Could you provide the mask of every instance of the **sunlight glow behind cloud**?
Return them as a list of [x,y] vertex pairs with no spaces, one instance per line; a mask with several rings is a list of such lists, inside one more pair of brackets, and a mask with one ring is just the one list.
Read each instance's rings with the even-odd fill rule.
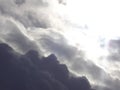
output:
[[[118,25],[120,21],[119,4],[118,5],[119,1],[118,0],[112,1],[114,0],[102,0],[98,1],[94,0],[66,0],[67,4],[68,5],[64,6],[63,11],[64,15],[66,15],[65,19],[66,19],[73,24],[75,24],[79,26],[85,26],[87,23],[88,28],[87,30],[82,28],[78,28],[74,26],[71,29],[73,30],[68,30],[64,33],[69,42],[73,45],[75,45],[77,44],[78,46],[82,44],[82,46],[88,50],[87,52],[90,52],[89,55],[97,50],[99,55],[101,53],[107,54],[107,52],[105,49],[107,49],[108,43],[110,39],[114,39],[119,37],[120,36],[119,32],[120,33],[119,29],[120,29],[119,25]],[[105,47],[103,50],[100,46],[101,43],[104,44]],[[104,41],[102,43],[101,40],[103,37],[104,39]],[[91,48],[93,49],[91,50],[90,50]],[[93,50],[94,47],[95,50]],[[95,56],[94,53],[93,55]],[[92,46],[91,44],[92,42]]]
[[[68,5],[64,6],[62,13],[64,13],[63,16],[66,15],[65,18],[68,21],[72,23],[70,26],[67,27],[70,28],[63,33],[64,35],[67,39],[69,43],[70,44],[77,47],[78,49],[83,50],[86,52],[86,57],[91,60],[105,71],[111,75],[116,70],[116,66],[112,65],[111,64],[109,61],[106,61],[106,58],[109,54],[109,50],[108,52],[109,46],[109,41],[112,39],[118,39],[120,36],[120,25],[119,27],[120,21],[120,12],[119,8],[120,8],[119,4],[119,0],[80,0],[67,0],[67,4]],[[87,29],[82,27],[85,27],[86,24],[88,27]],[[103,78],[103,81],[105,76],[104,75],[100,77]],[[77,27],[77,26],[81,26],[81,27]],[[113,77],[116,77],[116,75],[114,74],[115,76]],[[109,67],[112,66],[111,68]],[[115,70],[112,70],[113,69]]]
[[[18,51],[25,52],[31,49],[38,50],[46,56],[53,52],[59,58],[61,63],[66,63],[73,72],[79,75],[86,75],[91,82],[95,82],[96,85],[103,85],[112,88],[111,90],[119,90],[119,85],[120,79],[116,84],[116,79],[119,79],[120,74],[118,68],[120,68],[119,63],[120,65],[120,40],[114,40],[119,39],[120,33],[119,29],[120,29],[119,25],[120,21],[120,14],[119,12],[120,4],[118,0],[22,0],[16,3],[14,2],[19,0],[0,0],[0,21],[1,19],[0,25],[1,29],[0,36],[0,41],[9,44],[13,47]],[[110,41],[111,41],[113,45],[110,45]],[[96,90],[101,90],[100,88]],[[116,53],[117,50],[117,55]],[[102,89],[105,90],[107,89]]]

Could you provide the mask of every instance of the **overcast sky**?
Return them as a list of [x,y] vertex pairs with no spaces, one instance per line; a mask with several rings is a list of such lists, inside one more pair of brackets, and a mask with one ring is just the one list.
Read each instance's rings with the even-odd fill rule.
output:
[[32,49],[34,50],[38,50],[40,54],[46,56],[53,53],[58,57],[61,63],[66,63],[69,68],[69,70],[79,76],[85,75],[89,79],[93,86],[95,86],[96,90],[119,90],[120,78],[119,80],[120,74],[120,65],[119,67],[120,61],[120,25],[119,27],[120,21],[120,4],[119,0],[0,0],[0,42],[3,43],[3,42],[8,44],[12,47],[17,51],[21,53],[24,53]]

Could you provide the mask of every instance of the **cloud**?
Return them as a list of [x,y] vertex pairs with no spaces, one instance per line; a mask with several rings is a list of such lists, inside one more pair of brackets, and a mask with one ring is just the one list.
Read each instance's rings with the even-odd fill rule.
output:
[[[65,4],[65,0],[50,0],[52,1],[46,0],[0,0],[0,42],[8,43],[13,49],[7,50],[4,48],[8,47],[9,46],[3,45],[4,49],[1,52],[4,53],[3,57],[1,56],[2,59],[6,58],[6,61],[1,61],[5,66],[9,66],[12,71],[10,71],[12,74],[8,77],[9,79],[12,77],[13,81],[9,87],[11,88],[15,84],[16,86],[15,88],[19,90],[17,87],[19,83],[22,85],[21,89],[24,88],[34,89],[35,90],[40,87],[34,84],[40,82],[43,89],[52,90],[56,89],[59,90],[67,90],[69,86],[71,89],[69,90],[72,90],[76,87],[81,88],[83,85],[83,89],[84,87],[83,83],[79,86],[77,83],[85,80],[89,88],[89,83],[85,77],[69,78],[71,79],[67,80],[69,76],[69,70],[76,72],[79,75],[84,75],[88,77],[90,81],[90,82],[94,82],[94,84],[98,90],[101,89],[105,90],[109,89],[114,90],[118,90],[120,81],[118,77],[119,77],[119,72],[118,68],[120,68],[119,65],[119,40],[114,40],[110,42],[112,42],[112,46],[110,48],[110,54],[108,57],[108,61],[111,68],[108,68],[107,71],[101,66],[93,62],[91,61],[93,60],[88,60],[84,57],[85,55],[84,51],[80,50],[76,47],[70,45],[62,33],[67,30],[66,25],[70,25],[70,29],[72,27],[76,27],[76,25],[71,24],[71,22],[65,20],[56,12],[61,4]],[[37,51],[35,50],[37,50],[42,54],[46,56],[52,53],[53,53],[58,57],[58,61],[57,58],[53,55],[48,57],[44,57],[45,61],[41,61],[41,59]],[[22,80],[16,84],[14,83],[17,82],[13,77],[19,78],[25,78],[30,75],[31,79],[27,77],[27,81]],[[4,74],[4,70],[2,76],[4,76],[5,73],[7,78],[7,73],[10,73],[7,70]],[[68,68],[64,65],[59,63],[60,60],[60,63],[65,63],[67,64]],[[11,58],[10,59],[9,61],[7,57],[4,56],[7,55]],[[5,70],[6,70],[10,69],[9,68],[2,66],[0,66],[5,68]],[[27,53],[22,55],[21,56],[20,52]],[[20,53],[18,53],[14,52],[13,48],[14,49]],[[76,83],[76,85],[72,85],[72,82]],[[37,70],[41,68],[42,72]],[[8,85],[11,81],[11,80],[6,84]],[[11,69],[16,68],[16,71]],[[23,83],[23,82],[23,81],[28,83],[29,84]],[[19,77],[18,73],[22,76]],[[51,57],[53,59],[50,61]],[[5,79],[4,77],[5,82],[7,82]],[[33,74],[36,73],[36,75]],[[31,86],[34,85],[34,87]],[[38,64],[41,63],[43,64]],[[118,80],[115,79],[117,78]]]
[[69,59],[71,58],[72,60],[73,56],[75,56],[77,52],[77,48],[70,46],[66,43],[68,41],[65,41],[65,40],[62,36],[56,39],[54,38],[56,37],[50,36],[46,36],[42,38],[41,39],[41,43],[43,47],[44,48],[49,51],[55,53],[59,56],[64,58]]
[[[51,9],[51,5],[54,1],[54,0],[50,3],[49,1],[37,0],[32,1],[26,0],[8,0],[10,1],[5,0],[1,0],[0,3],[0,9],[1,29],[1,36],[0,40],[1,42],[12,43],[12,45],[16,46],[19,50],[23,51],[27,51],[32,48],[35,49],[37,47],[36,44],[37,41],[33,40],[31,40],[31,38],[34,39],[34,37],[29,37],[28,33],[26,33],[30,30],[28,29],[32,30],[34,28],[40,29],[38,28],[47,29],[52,27],[50,26],[54,26],[56,22],[57,21],[55,20],[59,21],[59,19],[57,20],[57,16],[54,16],[56,15],[52,13]],[[47,2],[50,6],[44,6]],[[15,4],[22,4],[19,7]],[[57,3],[56,1],[55,3]]]
[[109,45],[109,54],[108,58],[109,60],[120,61],[119,58],[120,60],[120,54],[119,56],[120,52],[120,40],[119,39],[117,40],[110,40]]
[[[62,59],[61,62],[65,62],[68,66],[70,71],[71,70],[75,72],[79,75],[84,75],[88,77],[89,79],[93,84],[93,86],[97,86],[95,88],[99,90],[99,89],[102,90],[101,89],[105,90],[110,89],[112,90],[116,88],[116,90],[119,88],[118,84],[114,78],[111,73],[107,73],[110,71],[103,70],[105,69],[101,67],[90,60],[85,59],[84,55],[84,51],[78,50],[78,49],[74,47],[69,45],[65,39],[64,36],[63,36],[57,32],[51,32],[55,30],[49,30],[47,31],[43,31],[42,34],[36,34],[37,32],[32,35],[35,36],[36,36],[38,42],[39,40],[40,42],[41,47],[45,49],[47,51],[45,52],[55,53],[60,59],[62,56],[63,61]],[[119,79],[118,82],[120,82]],[[40,36],[42,37],[37,37]],[[98,76],[99,74],[99,78]]]
[[[0,89],[9,90],[7,89],[17,90],[15,89],[22,90],[40,90],[38,89],[47,90],[74,90],[72,89],[80,90],[78,89],[85,90],[92,90],[88,80],[84,77],[70,77],[69,75],[70,73],[67,68],[65,64],[60,64],[57,60],[56,56],[53,55],[53,54],[47,57],[39,58],[38,59],[39,55],[37,52],[38,51],[31,51],[24,55],[17,53],[8,45],[6,44],[1,43],[3,44],[0,44],[0,73],[1,71],[0,78],[0,82],[1,84]],[[35,58],[30,58],[33,57]]]
[[[46,0],[47,1],[41,0],[36,0],[32,1],[26,0],[27,1],[23,0],[8,0],[10,1],[5,0],[1,0],[0,3],[0,11],[1,15],[3,15],[7,17],[11,17],[23,24],[26,28],[34,27],[45,28],[51,27],[53,24],[53,23],[51,25],[51,21],[52,23],[53,21],[55,25],[56,21],[55,23],[54,21],[56,19],[57,21],[57,17],[52,10],[52,5],[51,5],[54,0],[51,1],[51,4],[50,2]],[[23,4],[19,7],[17,6],[19,4]],[[52,19],[54,18],[54,20]],[[17,5],[16,4],[17,2]],[[49,5],[46,5],[47,4]]]
[[58,0],[59,3],[65,5],[67,4],[66,0]]
[[65,38],[60,32],[59,34],[59,31],[52,29],[45,29],[47,30],[41,29],[34,29],[36,30],[32,30],[28,32],[30,35],[30,36],[34,37],[35,42],[36,41],[38,41],[39,45],[43,50],[45,54],[55,53],[56,55],[57,56],[62,59],[66,59],[63,61],[68,61],[66,60],[71,61],[76,56],[79,54],[79,56],[84,57],[84,53],[83,51],[79,51],[76,47],[72,46],[69,44],[68,43],[68,42]]
[[[8,17],[11,17],[23,24],[26,28],[31,27],[38,27],[45,28],[49,27],[49,21],[44,19],[47,17],[45,16],[43,16],[42,13],[38,16],[35,11],[34,11],[31,9],[27,9],[27,8],[23,6],[24,7],[18,7],[14,5],[15,4],[8,6],[10,5],[5,5],[6,4],[2,3],[3,5],[0,5],[0,10],[1,14],[2,14]],[[19,8],[19,12],[15,9],[18,8]],[[14,7],[11,7],[12,6]],[[24,8],[26,9],[23,9]]]
[[34,41],[30,40],[29,37],[28,38],[24,32],[22,32],[22,28],[18,28],[20,27],[16,25],[13,21],[9,20],[5,20],[3,23],[1,20],[1,26],[0,24],[1,29],[0,36],[1,36],[1,40],[4,42],[8,43],[12,45],[17,49],[19,49],[17,50],[24,52],[22,51],[27,51],[31,49],[37,49],[37,46]]
[[14,1],[17,5],[21,5],[25,3],[26,0],[14,0]]

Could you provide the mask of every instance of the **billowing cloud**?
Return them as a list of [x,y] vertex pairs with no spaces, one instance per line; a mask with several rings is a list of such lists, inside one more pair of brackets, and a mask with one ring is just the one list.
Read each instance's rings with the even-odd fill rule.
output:
[[0,82],[1,84],[0,89],[9,90],[7,89],[17,90],[15,89],[22,90],[41,90],[39,89],[46,90],[74,90],[72,89],[79,90],[92,90],[90,85],[89,82],[86,77],[72,77],[69,75],[70,73],[67,68],[66,65],[62,64],[61,65],[54,54],[50,55],[47,57],[39,58],[39,55],[37,51],[30,51],[24,55],[17,53],[8,45],[6,44],[1,43],[3,44],[0,44],[0,73],[1,71],[0,78]]
[[37,46],[34,41],[30,40],[29,37],[26,36],[24,32],[23,33],[21,29],[23,28],[16,27],[18,26],[13,22],[9,20],[4,21],[6,22],[1,23],[0,28],[1,26],[1,30],[0,34],[1,38],[3,41],[4,42],[8,43],[14,46],[14,48],[15,48],[22,52],[25,51],[27,51],[31,49],[37,49]]
[[[1,87],[4,89],[11,88],[11,89],[16,90],[17,89],[19,90],[17,86],[20,85],[21,83],[21,89],[24,88],[23,90],[26,88],[30,90],[36,90],[41,87],[34,85],[40,83],[42,90],[46,89],[49,90],[55,90],[53,89],[62,90],[76,90],[79,88],[88,88],[84,90],[89,90],[90,86],[88,80],[84,77],[79,77],[73,78],[75,77],[69,77],[69,70],[73,71],[77,74],[80,75],[84,75],[89,78],[90,81],[97,90],[119,90],[119,85],[118,85],[120,82],[119,78],[118,78],[120,74],[118,68],[120,68],[119,65],[119,52],[120,46],[119,48],[120,41],[118,40],[113,40],[111,41],[110,54],[107,61],[105,62],[110,62],[108,63],[102,63],[108,65],[113,68],[107,68],[107,70],[98,64],[91,60],[88,60],[85,56],[85,52],[81,49],[71,45],[64,36],[63,33],[68,29],[66,25],[70,25],[70,30],[73,27],[82,28],[79,26],[73,25],[68,21],[63,19],[61,15],[59,15],[58,11],[61,4],[67,5],[65,1],[63,0],[50,0],[52,1],[46,0],[0,0],[0,42],[8,44],[13,48],[19,53],[14,52],[10,47],[3,44],[1,47],[5,49],[2,49],[1,54],[3,54],[3,52],[10,57],[10,61],[5,55],[1,56],[0,57],[4,59],[6,58],[6,61],[1,62],[5,65],[0,67],[6,68],[4,69],[7,71],[0,76],[6,74],[6,79],[9,72],[7,70],[10,69],[4,66],[10,65],[9,67],[10,67],[12,73],[8,78],[10,79],[8,83],[5,78],[1,80],[6,81],[6,85],[8,85],[11,81],[11,79],[13,79],[13,83],[10,84],[9,87]],[[41,59],[38,53],[38,52],[43,55],[48,55],[52,53],[53,53],[57,56],[59,61],[56,60],[54,55],[48,57],[44,57],[45,61],[41,61]],[[31,78],[28,77],[26,82],[24,79],[25,78],[30,75]],[[64,65],[59,63],[60,60],[60,63],[65,63],[68,67],[68,68]],[[23,78],[20,82],[15,81],[21,78]],[[84,84],[80,82],[83,81],[88,86],[84,86]],[[11,86],[15,84],[16,85],[15,89]],[[20,52],[25,53],[27,53],[22,55],[21,55]],[[74,81],[76,85],[72,85]],[[28,51],[32,49],[34,51]],[[21,73],[21,76],[17,75]],[[13,78],[16,76],[16,80]],[[50,63],[50,61],[51,57],[52,59]],[[15,69],[13,71],[13,68],[17,68]],[[117,63],[115,62],[113,61],[117,61]],[[16,84],[14,83],[16,82],[18,83]],[[41,64],[38,63],[43,63]]]

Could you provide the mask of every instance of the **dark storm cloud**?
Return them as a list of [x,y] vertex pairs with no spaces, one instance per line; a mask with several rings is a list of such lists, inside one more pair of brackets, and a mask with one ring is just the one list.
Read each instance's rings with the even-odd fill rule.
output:
[[66,65],[62,64],[60,64],[57,60],[56,56],[52,54],[47,57],[39,58],[39,53],[38,55],[37,51],[30,51],[24,55],[17,53],[9,46],[6,44],[0,44],[0,73],[1,71],[0,78],[0,89],[3,90],[41,90],[41,89],[44,90],[92,90],[88,80],[84,77],[70,77],[69,75],[70,73],[67,68]]

